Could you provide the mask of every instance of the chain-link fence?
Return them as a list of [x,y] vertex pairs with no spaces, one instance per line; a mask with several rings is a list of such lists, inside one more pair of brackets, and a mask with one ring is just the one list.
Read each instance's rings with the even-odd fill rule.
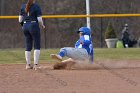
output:
[[[74,46],[75,41],[78,39],[78,35],[75,33],[78,29],[78,28],[82,26],[86,26],[86,19],[84,18],[63,18],[59,19],[45,19],[45,21],[47,29],[46,34],[43,30],[41,33],[42,37],[42,47],[46,46],[45,45],[45,39],[47,48],[55,48],[67,46]],[[129,24],[129,30],[132,35],[132,37],[138,39],[140,36],[140,30],[139,32],[140,27],[139,25],[140,21],[140,17],[125,17],[121,18],[91,18],[91,26],[93,39],[94,47],[104,47],[106,46],[104,38],[104,34],[108,24],[110,22],[112,23],[118,38],[121,38],[121,32],[125,23]],[[140,9],[139,7],[140,3],[140,1],[138,0],[109,0],[90,0],[91,8],[91,14],[106,14],[113,13],[117,14],[124,13],[139,13]],[[37,1],[41,6],[43,13],[43,15],[54,15],[79,14],[86,14],[85,4],[85,0],[37,0]],[[0,44],[0,48],[20,48],[24,47],[24,37],[20,26],[17,19],[0,19],[0,37],[1,41]],[[20,7],[23,2],[26,2],[26,0],[0,0],[0,15],[18,15],[20,10]]]

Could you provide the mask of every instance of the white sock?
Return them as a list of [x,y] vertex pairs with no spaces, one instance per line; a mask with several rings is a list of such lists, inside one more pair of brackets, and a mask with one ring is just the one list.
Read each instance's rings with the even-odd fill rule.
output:
[[27,64],[31,64],[31,52],[29,51],[25,51],[25,57]]
[[40,55],[40,50],[34,50],[34,64],[38,64],[39,57]]

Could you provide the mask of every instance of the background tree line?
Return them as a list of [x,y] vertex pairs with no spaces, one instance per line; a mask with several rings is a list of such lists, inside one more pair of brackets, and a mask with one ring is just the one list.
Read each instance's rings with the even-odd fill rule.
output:
[[[55,48],[67,46],[74,46],[75,41],[78,39],[77,34],[75,33],[78,29],[78,28],[82,26],[86,26],[86,19],[82,18],[62,18],[60,19],[45,19],[46,27],[46,37],[47,47],[50,48]],[[139,32],[140,27],[139,25],[140,21],[140,17],[127,17],[122,18],[103,18],[102,20],[99,18],[93,18],[91,19],[92,33],[94,45],[94,47],[100,47],[101,43],[100,44],[101,38],[101,29],[103,32],[102,36],[104,41],[104,33],[106,29],[108,23],[111,22],[117,34],[118,38],[121,38],[121,31],[125,23],[128,23],[130,32],[131,33],[133,34],[133,37],[138,38],[140,37],[140,30]],[[140,11],[140,7],[139,9],[140,4],[140,0],[90,0],[91,8],[91,14],[103,14],[118,13],[116,14],[125,13],[139,13]],[[68,14],[86,14],[85,5],[85,0],[36,0],[41,6],[43,14],[44,15],[55,15],[59,14],[63,15]],[[23,48],[24,46],[24,37],[17,19],[9,19],[11,20],[5,19],[0,19],[0,48]],[[21,4],[26,2],[28,0],[0,0],[0,15],[18,15],[20,10]],[[44,32],[43,30],[41,31],[42,37],[42,47],[44,47]],[[103,42],[103,46],[105,47],[105,45]],[[102,22],[102,28],[101,25],[101,20]]]

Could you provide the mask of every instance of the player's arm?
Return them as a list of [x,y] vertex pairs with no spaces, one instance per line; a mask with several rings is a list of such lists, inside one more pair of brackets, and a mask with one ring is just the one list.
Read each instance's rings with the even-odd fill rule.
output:
[[75,44],[75,48],[78,48],[80,44],[80,40],[78,40]]
[[19,17],[19,22],[21,25],[22,27],[23,25],[23,13],[24,15],[23,4],[20,10]]
[[40,25],[43,29],[45,28],[44,23],[42,17],[42,12],[40,7],[38,5],[37,7],[37,11],[36,9],[37,13],[37,19]]
[[19,15],[19,22],[21,25],[22,27],[23,25],[23,16],[21,15]]
[[40,25],[41,27],[42,25],[43,30],[45,28],[42,17],[40,16],[41,17],[37,17],[38,21]]

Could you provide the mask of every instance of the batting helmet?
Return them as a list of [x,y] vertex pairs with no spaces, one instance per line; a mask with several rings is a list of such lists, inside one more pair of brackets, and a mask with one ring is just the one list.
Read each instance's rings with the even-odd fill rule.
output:
[[82,32],[84,36],[85,35],[90,35],[91,31],[88,27],[82,27],[76,32],[78,33]]

